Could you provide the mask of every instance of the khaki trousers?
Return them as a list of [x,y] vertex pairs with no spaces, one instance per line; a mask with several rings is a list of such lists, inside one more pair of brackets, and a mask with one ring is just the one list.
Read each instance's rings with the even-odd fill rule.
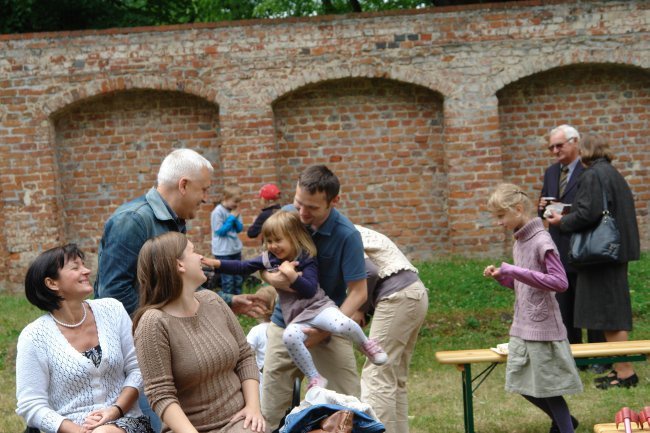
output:
[[[303,377],[302,372],[294,365],[282,341],[283,329],[271,322],[267,331],[267,342],[263,372],[262,401],[262,413],[272,430],[277,428],[281,419],[291,404],[294,377]],[[356,363],[351,342],[342,337],[332,336],[330,341],[309,349],[319,373],[328,380],[327,388],[340,393],[358,397],[360,393],[359,380]]]
[[370,330],[370,338],[376,338],[389,357],[385,365],[377,366],[366,360],[361,375],[361,400],[371,405],[379,418],[386,428],[386,433],[409,433],[407,383],[409,366],[419,330],[424,321],[428,306],[427,290],[421,281],[417,281],[400,291],[380,300],[376,307]]

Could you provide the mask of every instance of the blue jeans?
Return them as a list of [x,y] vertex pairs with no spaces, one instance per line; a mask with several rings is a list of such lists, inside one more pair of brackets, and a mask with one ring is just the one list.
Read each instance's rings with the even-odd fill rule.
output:
[[[228,275],[221,272],[221,290],[225,293],[233,295],[238,295],[242,293],[243,275]],[[229,255],[216,255],[215,258],[222,260],[236,260],[241,261],[241,252]]]
[[162,428],[162,424],[161,420],[153,410],[149,404],[147,399],[143,392],[139,393],[138,403],[140,408],[144,415],[148,417],[150,421],[152,429],[156,433],[160,433]]

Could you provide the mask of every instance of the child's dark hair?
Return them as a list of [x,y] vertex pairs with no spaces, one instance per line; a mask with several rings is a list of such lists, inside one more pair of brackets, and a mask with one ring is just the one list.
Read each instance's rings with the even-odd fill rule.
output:
[[267,248],[267,240],[274,239],[285,238],[289,240],[292,245],[296,250],[297,257],[305,253],[312,257],[316,257],[316,247],[309,233],[301,221],[297,213],[284,211],[280,210],[270,216],[264,223],[262,227],[262,235],[264,243],[264,247]]
[[73,243],[53,248],[42,253],[32,262],[27,271],[25,278],[25,294],[28,301],[41,310],[51,312],[60,309],[60,303],[63,299],[56,291],[52,290],[45,284],[45,280],[49,278],[56,281],[59,277],[59,272],[64,266],[68,262],[77,258],[84,260],[84,253],[78,248],[76,244]]

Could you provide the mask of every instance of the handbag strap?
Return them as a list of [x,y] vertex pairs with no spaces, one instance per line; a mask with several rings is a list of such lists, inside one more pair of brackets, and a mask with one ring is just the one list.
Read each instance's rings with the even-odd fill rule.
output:
[[607,196],[606,191],[598,173],[596,173],[596,176],[598,180],[599,184],[601,188],[603,205],[603,210],[602,214],[605,215],[609,215]]

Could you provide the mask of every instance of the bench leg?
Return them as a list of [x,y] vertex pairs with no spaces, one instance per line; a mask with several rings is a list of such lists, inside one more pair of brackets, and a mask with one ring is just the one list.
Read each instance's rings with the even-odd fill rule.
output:
[[463,393],[464,419],[465,433],[474,433],[473,405],[472,377],[470,364],[464,364],[462,373]]

